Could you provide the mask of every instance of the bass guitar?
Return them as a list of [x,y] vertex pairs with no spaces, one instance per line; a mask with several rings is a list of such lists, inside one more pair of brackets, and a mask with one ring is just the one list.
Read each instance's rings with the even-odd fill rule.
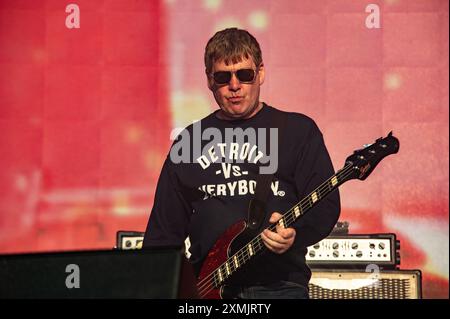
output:
[[[241,220],[231,226],[221,235],[207,255],[200,270],[197,285],[199,296],[206,299],[222,299],[224,287],[237,271],[246,266],[248,262],[258,255],[266,248],[259,233],[250,240],[247,239],[251,232],[245,220]],[[275,232],[277,224],[282,227],[287,228],[304,215],[320,201],[344,183],[353,179],[365,180],[384,157],[397,153],[399,149],[399,140],[390,132],[387,137],[378,139],[372,144],[368,145],[364,148],[356,151],[346,159],[344,167],[314,190],[285,213],[276,224],[272,224],[268,229]]]

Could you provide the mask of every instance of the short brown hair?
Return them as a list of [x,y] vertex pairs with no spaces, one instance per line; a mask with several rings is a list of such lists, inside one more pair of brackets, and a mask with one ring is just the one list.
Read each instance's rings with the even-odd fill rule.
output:
[[228,28],[216,33],[208,42],[206,46],[204,60],[206,69],[206,73],[210,73],[214,62],[223,60],[228,65],[231,61],[233,64],[242,61],[243,57],[247,59],[252,58],[257,68],[262,62],[262,53],[258,42],[248,31],[235,28]]

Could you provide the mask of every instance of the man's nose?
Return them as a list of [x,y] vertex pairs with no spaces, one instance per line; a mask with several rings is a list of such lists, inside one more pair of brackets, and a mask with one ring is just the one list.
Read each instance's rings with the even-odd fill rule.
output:
[[235,73],[233,73],[229,83],[229,89],[233,91],[236,91],[240,89],[241,84],[237,77]]

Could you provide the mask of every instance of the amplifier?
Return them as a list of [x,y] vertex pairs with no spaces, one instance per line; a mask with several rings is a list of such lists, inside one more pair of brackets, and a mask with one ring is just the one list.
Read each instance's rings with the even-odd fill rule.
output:
[[157,298],[199,298],[196,289],[196,279],[191,264],[186,260],[181,247],[160,247],[151,249],[131,250],[78,251],[24,254],[0,255],[0,299],[21,298],[37,298],[41,299],[54,298],[114,298],[152,299]]
[[309,285],[309,293],[311,299],[422,299],[421,278],[421,270],[389,270],[377,272],[367,272],[355,270],[340,270],[318,269],[312,271],[312,276]]
[[398,251],[400,247],[400,243],[396,238],[395,234],[353,234],[341,236],[330,236],[312,246],[308,247],[306,258],[307,263],[310,268],[326,268],[330,267],[337,268],[343,267],[364,268],[368,265],[373,264],[385,269],[391,268],[393,269],[400,264],[400,255]]
[[[144,237],[145,233],[136,231],[125,231],[119,230],[121,231],[117,231],[116,238],[116,244],[115,249],[124,250],[129,250],[142,249]],[[189,259],[190,257],[189,246],[190,248],[190,240],[188,236],[184,242],[184,249],[186,258]]]
[[145,233],[144,232],[130,231],[117,231],[116,236],[116,249],[125,250],[141,249],[143,244],[144,235]]
[[[400,264],[400,255],[398,251],[400,247],[400,243],[396,238],[395,234],[353,234],[349,235],[329,236],[315,245],[308,247],[308,251],[306,257],[306,262],[310,268],[326,268],[330,267],[335,268],[345,267],[360,268],[365,268],[367,265],[374,264],[384,269],[393,269]],[[117,239],[116,248],[124,250],[132,250],[142,248],[144,233],[133,231],[117,231]],[[190,255],[188,251],[190,244],[187,240],[185,244],[187,259]]]

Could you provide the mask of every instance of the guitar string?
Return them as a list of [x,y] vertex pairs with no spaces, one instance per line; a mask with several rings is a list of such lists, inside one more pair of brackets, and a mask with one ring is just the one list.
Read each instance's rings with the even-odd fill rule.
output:
[[[246,247],[250,245],[257,247],[258,251],[254,253],[256,254],[261,248],[261,239],[260,234],[254,238],[254,239],[244,246],[237,252],[232,256],[228,258],[226,262],[219,266],[207,276],[202,279],[197,285],[198,291],[199,289],[199,294],[206,295],[211,289],[205,292],[205,290],[213,286],[218,284],[215,277],[215,274],[218,269],[223,269],[228,260],[233,260],[236,255],[239,263],[240,264],[249,260],[250,258],[247,259],[245,254],[242,253]],[[332,177],[331,177],[324,182],[301,201],[288,210],[280,219],[284,219],[288,224],[292,222],[296,219],[293,214],[289,214],[297,207],[300,206],[303,212],[303,206],[306,204],[312,206],[314,202],[311,204],[311,195],[317,192],[321,193],[323,191],[327,188],[330,188],[330,181],[335,177],[341,175],[344,179],[351,174],[346,174],[352,171],[348,169],[350,169],[353,164],[350,164],[339,171]],[[268,227],[267,229],[271,230],[275,230],[277,223],[275,223]],[[228,274],[225,267],[224,273]],[[214,276],[213,280],[207,280]],[[238,269],[236,268],[230,272],[232,272]],[[228,263],[233,265],[233,262]]]

